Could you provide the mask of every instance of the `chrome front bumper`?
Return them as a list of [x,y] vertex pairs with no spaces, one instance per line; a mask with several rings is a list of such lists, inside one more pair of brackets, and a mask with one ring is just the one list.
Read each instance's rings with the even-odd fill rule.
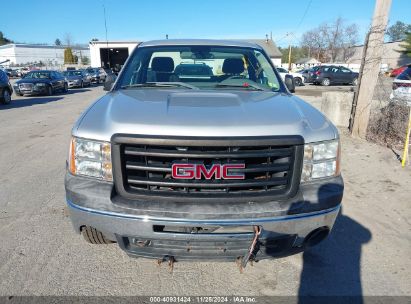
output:
[[197,260],[201,259],[214,260],[231,260],[244,255],[247,251],[253,236],[252,232],[228,233],[187,233],[158,231],[158,227],[178,228],[182,227],[207,229],[207,227],[222,227],[234,230],[242,227],[246,228],[256,225],[261,228],[261,234],[259,239],[261,243],[261,249],[257,255],[257,259],[286,256],[304,250],[304,241],[310,233],[317,229],[324,229],[331,230],[340,209],[340,205],[329,209],[308,213],[266,218],[244,218],[236,220],[226,220],[222,219],[210,220],[176,219],[129,215],[120,213],[101,211],[79,206],[71,201],[67,201],[74,227],[77,231],[86,224],[102,232],[107,238],[118,242],[121,248],[127,252],[130,256],[160,259],[171,256],[176,260]]

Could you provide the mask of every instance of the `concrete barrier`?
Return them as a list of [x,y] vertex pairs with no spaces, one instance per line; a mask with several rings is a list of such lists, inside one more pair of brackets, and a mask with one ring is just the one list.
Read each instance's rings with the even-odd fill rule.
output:
[[349,122],[354,94],[353,92],[323,92],[322,95],[321,106],[321,110],[336,126],[341,127],[349,127]]

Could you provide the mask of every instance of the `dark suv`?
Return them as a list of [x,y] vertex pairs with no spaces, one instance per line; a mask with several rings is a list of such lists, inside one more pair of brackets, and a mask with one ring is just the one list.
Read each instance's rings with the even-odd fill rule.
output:
[[13,91],[9,81],[9,79],[6,72],[0,69],[0,103],[9,104],[11,101],[11,95]]
[[310,82],[316,84],[320,84],[325,86],[329,86],[331,84],[348,84],[357,85],[358,77],[358,73],[354,72],[349,69],[342,66],[319,66],[312,69],[309,73]]

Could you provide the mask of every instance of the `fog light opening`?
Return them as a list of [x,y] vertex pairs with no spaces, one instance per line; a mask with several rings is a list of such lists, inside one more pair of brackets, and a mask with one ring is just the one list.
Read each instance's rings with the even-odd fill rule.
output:
[[331,230],[327,227],[321,227],[314,230],[307,235],[304,240],[304,247],[312,247],[318,244],[325,239],[328,235],[330,231]]

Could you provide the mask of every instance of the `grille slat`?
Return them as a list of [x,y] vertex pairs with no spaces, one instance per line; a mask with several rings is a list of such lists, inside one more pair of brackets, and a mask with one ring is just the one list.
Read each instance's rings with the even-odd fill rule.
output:
[[165,150],[155,149],[145,150],[141,148],[135,148],[127,147],[125,150],[125,155],[144,156],[162,157],[177,158],[211,158],[215,159],[224,158],[244,158],[278,156],[289,156],[292,152],[292,148],[287,148],[271,150],[253,151],[244,150],[238,153],[228,152],[208,152],[196,151],[190,152],[174,150]]
[[236,182],[230,181],[219,182],[211,181],[213,182],[186,181],[182,182],[178,181],[169,180],[154,178],[147,179],[130,176],[127,180],[129,184],[142,185],[149,185],[163,187],[177,187],[212,188],[230,188],[239,187],[243,188],[248,187],[263,187],[269,185],[283,185],[287,184],[287,178],[274,178],[267,180],[262,180],[252,181],[248,180],[234,181]]
[[[272,144],[268,138],[228,139],[225,146],[221,139],[206,141],[201,138],[192,138],[188,143],[187,138],[170,138],[144,138],[132,140],[128,137],[123,137],[124,141],[119,140],[115,142],[115,149],[116,169],[118,180],[114,181],[121,183],[120,192],[127,197],[142,197],[154,199],[156,197],[167,198],[174,201],[195,201],[199,199],[223,199],[228,198],[239,201],[247,201],[259,197],[270,199],[283,196],[296,191],[295,172],[298,168],[297,180],[299,176],[303,150],[301,149],[303,141],[298,142],[295,138],[273,138]],[[214,178],[210,179],[173,179],[171,166],[175,163],[202,164],[208,169],[214,164],[245,164],[245,169],[231,169],[231,173],[244,173],[244,179],[238,180],[227,180]],[[298,159],[297,167],[294,163]]]
[[[267,172],[268,175],[270,171],[287,171],[290,167],[290,163],[284,163],[286,164],[270,165],[251,165],[244,169],[234,169],[230,170],[234,173],[241,172],[247,173],[250,172],[258,173],[256,172]],[[143,170],[155,172],[166,172],[170,173],[172,170],[170,166],[164,165],[146,165],[142,163],[128,161],[126,164],[126,169],[135,170]]]

